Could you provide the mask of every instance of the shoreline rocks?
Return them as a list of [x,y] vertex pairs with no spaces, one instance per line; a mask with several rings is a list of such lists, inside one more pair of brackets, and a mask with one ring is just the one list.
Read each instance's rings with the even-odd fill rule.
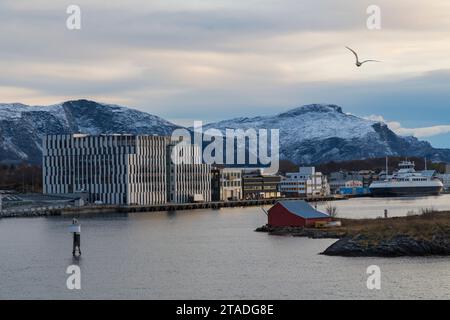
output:
[[447,237],[437,233],[431,240],[421,239],[417,239],[408,235],[397,235],[389,239],[384,239],[377,241],[370,241],[367,237],[360,235],[345,237],[339,240],[326,249],[326,250],[320,254],[332,256],[357,257],[390,257],[413,256],[450,255],[450,243]]
[[302,237],[306,237],[314,239],[323,239],[327,238],[334,239],[339,239],[346,235],[341,232],[337,232],[329,230],[324,229],[320,229],[297,227],[271,227],[267,225],[263,225],[265,226],[260,227],[255,230],[257,232],[266,232],[271,235],[286,236]]
[[295,227],[272,227],[265,225],[256,229],[257,232],[266,232],[270,235],[304,237],[315,239],[322,239],[326,238],[333,239],[340,239],[319,254],[331,256],[354,257],[372,257],[433,256],[446,256],[450,255],[450,237],[448,232],[440,231],[436,231],[430,239],[421,238],[405,234],[398,234],[391,237],[384,237],[378,238],[373,235],[360,233],[353,235],[348,234],[344,231]]

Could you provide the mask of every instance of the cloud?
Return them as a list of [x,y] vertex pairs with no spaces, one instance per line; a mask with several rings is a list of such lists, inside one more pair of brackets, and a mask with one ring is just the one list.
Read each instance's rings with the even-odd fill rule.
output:
[[[369,32],[366,27],[366,8],[374,1],[334,0],[303,1],[295,0],[156,0],[152,1],[136,0],[122,1],[76,0],[82,11],[82,30],[69,32],[65,26],[66,8],[72,1],[37,0],[33,1],[1,0],[0,5],[0,42],[2,46],[0,53],[0,99],[35,104],[50,104],[73,98],[90,98],[112,103],[120,103],[170,119],[193,119],[212,121],[239,116],[277,113],[299,105],[324,101],[341,105],[345,111],[357,115],[375,113],[405,123],[413,118],[428,117],[427,121],[443,130],[436,121],[436,113],[441,119],[450,118],[447,101],[450,101],[449,82],[450,21],[448,15],[450,4],[449,0],[435,0],[432,6],[425,2],[378,0],[382,12],[382,30]],[[345,44],[354,47],[364,59],[379,59],[384,63],[354,67],[354,57],[344,48]],[[430,133],[416,131],[422,135]]]
[[403,136],[413,136],[417,138],[426,138],[445,134],[450,133],[450,125],[437,125],[428,127],[408,128],[403,127],[400,122],[396,121],[387,121],[380,115],[371,115],[363,118],[370,120],[378,122],[382,122],[388,125],[389,128],[397,134]]

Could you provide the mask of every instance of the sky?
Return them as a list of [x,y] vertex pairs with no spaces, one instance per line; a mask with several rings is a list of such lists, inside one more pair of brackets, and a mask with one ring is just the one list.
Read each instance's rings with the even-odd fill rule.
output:
[[[44,105],[82,98],[128,106],[157,115],[182,125],[191,125],[194,120],[209,122],[243,116],[271,115],[302,105],[314,103],[329,103],[341,105],[345,112],[386,122],[397,134],[412,135],[431,142],[433,146],[450,148],[450,1],[435,0],[431,3],[420,0],[318,0],[314,1],[292,0],[134,0],[123,1],[73,0],[35,0],[31,1],[1,0],[0,8],[0,102],[20,102],[33,105]],[[70,30],[66,27],[67,7],[74,4],[81,8],[81,30]],[[370,4],[380,7],[381,27],[378,31],[368,29],[366,23],[369,16],[366,10]],[[359,68],[354,65],[354,57],[344,46],[355,48],[362,59],[378,59],[382,63],[368,63]]]

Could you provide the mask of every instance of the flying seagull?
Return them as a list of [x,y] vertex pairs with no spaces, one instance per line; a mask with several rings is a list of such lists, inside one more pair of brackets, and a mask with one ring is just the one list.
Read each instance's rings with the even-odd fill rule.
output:
[[356,52],[350,48],[346,46],[346,48],[352,52],[355,56],[356,57],[356,61],[355,65],[358,67],[361,67],[361,65],[367,62],[380,62],[382,61],[372,60],[365,60],[361,62],[359,60],[358,56]]

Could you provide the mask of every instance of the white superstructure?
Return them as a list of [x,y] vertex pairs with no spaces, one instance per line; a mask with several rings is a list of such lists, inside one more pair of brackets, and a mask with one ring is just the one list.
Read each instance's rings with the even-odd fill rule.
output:
[[387,196],[410,195],[427,195],[440,194],[443,189],[443,185],[440,180],[432,176],[415,171],[415,166],[414,162],[408,161],[402,161],[399,165],[399,170],[390,175],[385,175],[385,180],[372,182],[369,188],[372,194],[376,196]]

